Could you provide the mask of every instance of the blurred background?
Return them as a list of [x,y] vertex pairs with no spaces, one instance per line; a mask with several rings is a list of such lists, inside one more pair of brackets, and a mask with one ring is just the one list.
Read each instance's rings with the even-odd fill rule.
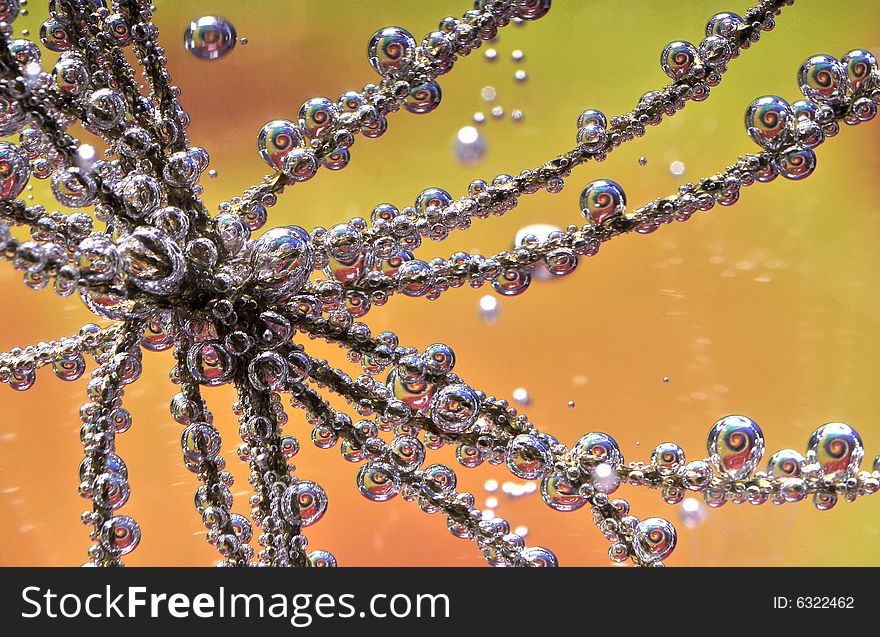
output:
[[[787,446],[804,452],[809,433],[828,420],[850,423],[866,441],[865,469],[880,451],[880,295],[878,289],[880,125],[874,123],[843,131],[818,149],[818,170],[803,183],[778,181],[744,190],[739,205],[714,210],[646,236],[619,237],[563,280],[538,281],[520,298],[498,298],[494,314],[478,309],[491,290],[453,290],[435,302],[397,297],[365,318],[374,332],[391,329],[409,346],[446,342],[456,350],[461,377],[492,395],[512,399],[516,389],[526,390],[531,421],[569,445],[591,429],[615,436],[626,458],[648,461],[654,445],[669,440],[680,443],[691,460],[706,457],[706,433],[717,419],[733,412],[749,415],[763,427],[768,455]],[[369,213],[378,202],[409,205],[423,188],[437,185],[460,197],[471,180],[533,167],[574,145],[577,115],[587,107],[615,115],[631,109],[643,93],[668,83],[658,61],[665,43],[680,38],[699,43],[708,17],[722,10],[744,13],[744,0],[678,2],[559,0],[542,20],[501,30],[491,63],[483,47],[442,77],[443,103],[432,115],[393,114],[387,135],[377,140],[357,139],[350,166],[288,191],[270,212],[269,225],[326,226]],[[382,26],[401,25],[421,39],[446,15],[459,16],[470,7],[465,0],[402,1],[157,0],[155,18],[185,107],[192,118],[191,141],[208,149],[217,178],[202,181],[211,209],[262,179],[267,167],[256,152],[256,132],[269,119],[295,117],[301,103],[316,94],[332,97],[378,79],[364,55],[369,37]],[[605,161],[577,169],[562,194],[526,196],[515,210],[420,250],[423,260],[461,250],[487,254],[509,248],[517,231],[530,224],[579,224],[579,192],[591,179],[612,178],[624,186],[631,208],[673,192],[682,183],[710,175],[757,148],[743,130],[743,112],[751,100],[766,93],[797,100],[796,70],[809,55],[866,48],[880,55],[880,5],[868,0],[810,0],[785,10],[773,32],[738,59],[708,102],[693,105]],[[78,519],[85,503],[75,494],[80,456],[78,407],[84,400],[86,378],[64,384],[46,368],[26,394],[0,387],[0,565],[76,565],[84,562],[88,534]],[[668,565],[880,565],[880,496],[819,513],[811,504],[684,510],[663,503],[658,492],[621,488],[637,517],[666,516],[679,530],[679,544]],[[181,462],[180,428],[168,415],[170,353],[144,353],[144,375],[125,392],[135,425],[117,441],[131,474],[132,497],[124,510],[142,525],[142,543],[125,561],[131,565],[211,565],[217,560],[192,501],[197,482]],[[302,440],[298,476],[318,481],[331,496],[328,514],[308,531],[311,549],[328,549],[345,565],[481,565],[475,545],[451,536],[440,516],[428,516],[400,498],[384,504],[370,503],[355,490],[356,465],[312,446],[302,414],[291,408],[287,431]],[[585,511],[558,514],[548,508],[500,466],[458,470],[460,488],[528,534],[525,542],[550,547],[564,565],[608,565],[607,544]],[[68,335],[93,318],[78,300],[26,289],[18,272],[1,268],[0,351]],[[248,42],[215,61],[200,60],[184,50],[182,33],[190,21],[204,15],[224,16]],[[233,454],[238,436],[230,388],[206,389],[235,475],[236,511],[247,513],[247,472]],[[486,144],[485,155],[466,165],[455,143],[460,129],[474,126]],[[14,27],[36,34],[48,10],[34,0]],[[34,201],[55,206],[44,184],[32,179]],[[342,359],[338,351],[309,341],[311,354]],[[449,448],[433,455],[458,467]],[[44,68],[51,68],[52,55],[44,50]]]

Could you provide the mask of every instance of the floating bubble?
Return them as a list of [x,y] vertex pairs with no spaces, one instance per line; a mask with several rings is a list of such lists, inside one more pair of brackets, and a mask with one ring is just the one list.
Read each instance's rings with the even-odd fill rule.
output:
[[186,49],[195,56],[201,59],[214,60],[226,54],[234,48],[237,40],[237,34],[233,25],[227,19],[217,16],[203,16],[191,22],[183,34],[184,45]]
[[459,130],[456,135],[453,148],[455,155],[459,162],[465,165],[476,165],[485,157],[488,146],[485,137],[475,128],[471,126],[465,126]]
[[683,499],[679,512],[680,519],[685,528],[693,529],[700,525],[704,520],[706,516],[706,512],[703,504],[695,498],[688,498]]

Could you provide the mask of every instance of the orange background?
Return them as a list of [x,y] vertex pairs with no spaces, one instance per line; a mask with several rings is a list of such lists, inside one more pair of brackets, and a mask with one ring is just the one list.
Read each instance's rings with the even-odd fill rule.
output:
[[[614,241],[563,281],[537,282],[521,298],[500,299],[501,317],[491,326],[478,319],[477,302],[488,290],[453,290],[437,302],[397,297],[365,318],[374,331],[393,329],[407,345],[448,342],[457,352],[460,375],[489,394],[510,398],[515,387],[525,387],[533,400],[525,411],[540,428],[570,444],[588,430],[605,430],[618,440],[627,459],[649,460],[651,448],[666,439],[681,443],[691,460],[705,457],[705,434],[718,417],[743,412],[762,424],[769,455],[783,446],[803,450],[810,432],[826,421],[844,421],[859,429],[866,444],[866,469],[880,450],[880,410],[876,386],[880,372],[878,164],[878,124],[849,129],[818,149],[819,168],[805,183],[775,182],[746,189],[738,206],[713,210],[645,237],[633,235]],[[670,39],[700,40],[707,18],[719,10],[745,11],[746,2],[557,1],[545,19],[501,31],[494,65],[477,52],[441,79],[444,103],[431,115],[394,114],[383,139],[356,141],[349,167],[288,191],[270,212],[270,225],[326,226],[362,215],[384,200],[403,207],[427,186],[440,186],[458,198],[471,180],[532,167],[574,145],[577,114],[589,106],[613,115],[631,109],[642,93],[667,83],[659,64],[660,51]],[[218,179],[204,179],[206,201],[212,207],[258,181],[267,169],[255,150],[255,134],[268,119],[294,117],[302,101],[314,95],[334,96],[377,79],[365,58],[366,43],[375,29],[399,24],[421,38],[445,15],[459,15],[470,6],[462,0],[423,2],[158,0],[156,18],[184,104],[192,118],[191,140],[209,150]],[[813,0],[785,10],[774,32],[740,58],[707,103],[695,104],[600,164],[577,169],[561,195],[535,194],[503,218],[476,222],[471,230],[421,250],[421,259],[464,250],[487,254],[508,248],[518,229],[532,223],[578,224],[580,190],[590,179],[611,178],[622,184],[633,207],[674,191],[681,182],[711,174],[756,148],[743,130],[743,112],[752,98],[769,93],[798,100],[795,71],[814,52],[838,55],[858,46],[880,54],[880,7],[871,1]],[[64,384],[45,369],[25,395],[0,387],[0,565],[75,565],[84,561],[87,542],[76,485],[81,448],[77,435],[86,379]],[[666,516],[679,528],[679,544],[668,565],[880,565],[880,499],[868,498],[821,513],[810,505],[724,506],[693,530],[680,525],[678,508],[663,504],[658,493],[622,487],[637,517]],[[210,565],[217,559],[192,503],[197,480],[181,464],[178,426],[168,415],[170,354],[144,353],[144,376],[125,391],[135,424],[117,443],[131,474],[132,498],[124,510],[141,524],[142,545],[125,560],[130,565]],[[441,517],[426,515],[401,499],[377,505],[358,495],[354,482],[357,467],[311,445],[303,415],[291,409],[287,430],[301,438],[298,475],[321,482],[332,500],[326,517],[308,530],[311,548],[327,548],[345,565],[479,565],[483,561],[473,545],[450,536]],[[79,301],[28,290],[9,266],[1,268],[0,350],[72,334],[91,317]],[[536,496],[512,499],[498,493],[497,514],[529,529],[527,543],[550,546],[565,565],[606,565],[608,545],[585,512],[552,513]],[[181,34],[190,19],[207,14],[225,15],[250,42],[215,62],[196,59],[183,49]],[[482,126],[490,151],[477,167],[462,167],[452,154],[452,139],[478,109],[489,114],[479,90],[494,85],[506,116]],[[234,455],[237,436],[230,388],[206,390],[235,475],[236,511],[247,511],[247,474]],[[473,490],[483,508],[487,478],[511,479],[503,466],[459,469],[459,489]],[[46,11],[36,3],[15,25],[37,33]],[[339,351],[309,341],[310,353],[342,361]],[[33,189],[34,201],[54,205],[42,182]],[[670,175],[671,161],[684,162],[684,176]],[[455,462],[449,449],[432,454],[440,461]],[[517,67],[528,72],[526,83],[513,81]],[[518,66],[509,56],[517,48],[526,54]],[[523,122],[510,121],[514,107],[525,112]]]

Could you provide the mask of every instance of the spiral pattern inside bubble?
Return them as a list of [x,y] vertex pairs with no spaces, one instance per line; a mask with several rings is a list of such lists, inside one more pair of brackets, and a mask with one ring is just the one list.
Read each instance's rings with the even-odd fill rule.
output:
[[861,49],[856,49],[849,52],[842,58],[841,62],[844,67],[849,87],[852,92],[860,91],[864,87],[869,84],[873,73],[878,70],[878,63],[876,58],[871,52]]
[[359,470],[356,480],[359,491],[367,499],[376,502],[383,502],[394,498],[400,491],[398,471],[391,464],[380,462],[373,462],[365,465]]
[[601,462],[607,463],[611,465],[618,465],[623,463],[624,459],[618,444],[610,435],[600,432],[590,432],[581,437],[575,444],[572,449],[572,455],[576,457],[588,455]]
[[337,560],[332,554],[324,550],[318,550],[311,552],[308,556],[309,562],[312,567],[319,568],[332,568],[337,567]]
[[573,485],[568,477],[563,473],[555,473],[545,476],[541,482],[540,489],[541,496],[543,500],[548,506],[557,511],[564,512],[569,512],[577,510],[584,506],[587,502],[586,498],[580,495]]
[[776,96],[766,96],[755,99],[746,110],[745,120],[746,130],[751,138],[762,147],[772,150],[776,150],[786,143],[790,137],[788,128],[792,118],[791,108],[786,100]]
[[24,189],[27,184],[30,174],[30,165],[26,155],[17,145],[7,142],[0,142],[0,200],[10,200],[16,198]]
[[189,24],[183,35],[185,48],[198,58],[208,60],[214,60],[227,54],[235,47],[237,40],[237,34],[234,26],[227,19],[217,16],[202,16]]
[[386,27],[375,33],[370,39],[367,52],[370,63],[376,71],[383,75],[392,75],[401,73],[409,69],[412,63],[416,48],[416,42],[413,36],[407,31],[399,27]]
[[777,173],[787,179],[796,181],[804,179],[808,177],[814,172],[817,162],[817,158],[815,153],[812,149],[806,148],[792,147],[783,152],[780,156],[773,161],[773,165]]
[[65,25],[56,18],[51,17],[42,24],[40,31],[40,39],[43,45],[48,49],[54,52],[65,52],[73,46],[73,41],[68,30]]
[[269,121],[258,134],[257,142],[258,150],[262,158],[274,169],[281,171],[283,158],[297,148],[303,147],[304,141],[302,129],[291,121],[282,119]]
[[860,436],[856,430],[844,423],[829,423],[819,427],[808,440],[806,461],[811,464],[818,464],[826,478],[834,480],[850,477],[857,472],[864,455],[864,447]]
[[621,185],[611,180],[602,179],[590,182],[581,193],[580,202],[582,212],[585,218],[592,223],[601,224],[606,220],[625,213],[626,209],[626,197]]
[[645,562],[652,562],[664,559],[672,553],[677,543],[677,535],[674,526],[666,520],[661,518],[649,518],[640,522],[637,529],[635,546],[638,554]]
[[404,107],[411,113],[420,114],[430,113],[438,107],[442,99],[442,93],[439,83],[430,81],[419,85],[413,86],[403,102]]
[[800,68],[798,74],[798,83],[804,95],[809,99],[817,102],[834,106],[839,104],[844,96],[846,84],[846,73],[842,64],[834,57],[827,55],[816,55],[807,59]]
[[327,510],[328,500],[326,493],[322,487],[313,481],[303,480],[290,485],[285,491],[281,498],[281,514],[288,522],[306,527],[318,522]]
[[764,444],[763,434],[757,423],[747,417],[734,415],[719,420],[710,431],[707,444],[710,458],[717,469],[725,473],[731,478],[735,480],[746,478],[755,468],[763,456]]
[[493,284],[493,289],[500,295],[509,297],[521,294],[528,288],[531,282],[531,274],[526,269],[515,269],[511,268],[504,271],[502,275]]
[[795,478],[801,475],[804,470],[806,461],[803,455],[796,451],[791,449],[783,449],[773,454],[768,461],[767,472],[770,478],[776,479]]
[[319,138],[325,134],[333,125],[338,114],[338,109],[335,103],[324,97],[318,97],[310,99],[303,104],[299,112],[299,123],[301,128],[310,138],[315,139]]
[[667,45],[664,49],[661,55],[661,66],[666,74],[672,79],[677,81],[686,76],[693,68],[698,61],[698,53],[696,47],[688,41],[674,41]]

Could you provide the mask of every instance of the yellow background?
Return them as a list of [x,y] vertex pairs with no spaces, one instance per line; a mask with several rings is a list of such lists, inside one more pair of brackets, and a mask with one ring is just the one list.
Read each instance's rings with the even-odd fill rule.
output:
[[[818,149],[818,170],[804,183],[778,181],[744,190],[740,204],[707,212],[649,235],[617,238],[565,280],[535,283],[521,298],[499,299],[502,314],[493,326],[479,321],[476,302],[487,290],[453,290],[436,302],[398,297],[366,317],[373,331],[395,330],[407,345],[447,342],[456,350],[460,375],[489,394],[509,398],[516,387],[526,387],[533,401],[525,411],[540,428],[570,444],[588,430],[605,430],[618,440],[627,459],[648,460],[653,446],[668,439],[681,443],[691,460],[705,457],[705,436],[714,421],[730,413],[748,414],[763,426],[769,454],[783,446],[803,450],[810,432],[826,421],[844,421],[858,429],[866,444],[866,468],[880,449],[880,374],[878,156],[879,125],[850,128]],[[611,115],[628,111],[644,92],[666,84],[658,56],[666,43],[677,38],[700,42],[708,17],[720,10],[745,11],[745,1],[557,0],[545,19],[501,31],[494,65],[476,51],[441,79],[443,103],[432,115],[393,114],[384,138],[356,141],[349,167],[288,191],[270,212],[270,225],[326,226],[368,213],[380,201],[409,206],[422,188],[437,185],[460,197],[470,180],[533,167],[574,145],[579,111],[591,106]],[[364,54],[370,34],[386,25],[402,25],[421,39],[444,15],[459,15],[470,6],[465,0],[397,1],[158,0],[156,18],[184,104],[192,118],[191,140],[209,151],[219,178],[204,180],[206,202],[212,207],[260,180],[267,168],[254,149],[257,130],[270,118],[293,118],[305,98],[336,95],[377,79]],[[590,179],[611,178],[622,184],[633,207],[674,191],[681,182],[711,174],[756,148],[743,130],[743,112],[752,98],[771,93],[798,100],[795,75],[800,62],[813,53],[842,54],[859,46],[880,54],[879,5],[869,0],[802,0],[784,11],[775,30],[740,58],[706,103],[694,104],[604,162],[579,168],[561,195],[535,194],[501,219],[476,222],[471,230],[421,250],[422,259],[464,250],[486,254],[508,248],[518,228],[534,223],[579,224],[579,192]],[[0,387],[0,565],[75,565],[85,560],[86,530],[78,521],[85,502],[76,495],[80,424],[77,415],[87,379],[65,384],[46,369],[25,395]],[[880,499],[870,497],[823,514],[809,505],[727,505],[690,530],[656,492],[622,488],[638,517],[667,516],[679,529],[679,544],[668,565],[880,565]],[[197,481],[180,462],[179,427],[168,415],[170,354],[144,353],[144,376],[125,393],[135,424],[117,443],[131,473],[132,498],[123,511],[138,520],[144,533],[140,547],[125,560],[132,565],[208,565],[217,560],[192,503]],[[483,562],[473,544],[450,536],[441,517],[426,515],[401,499],[382,504],[369,503],[355,491],[356,466],[312,446],[302,414],[290,408],[288,431],[300,437],[299,475],[321,482],[332,500],[326,517],[308,531],[312,548],[327,548],[345,565],[477,565]],[[8,264],[1,271],[0,349],[73,334],[90,316],[79,301],[28,290]],[[606,565],[608,546],[586,512],[552,513],[536,496],[514,500],[499,496],[498,514],[529,529],[527,543],[551,547],[564,565]],[[181,34],[190,19],[207,14],[225,15],[250,42],[215,62],[198,60],[183,49]],[[481,127],[490,147],[481,165],[464,168],[452,155],[452,139],[478,109],[489,113],[479,90],[494,85],[506,116]],[[247,475],[234,455],[237,437],[230,389],[206,389],[235,475],[236,511],[247,512]],[[503,466],[458,469],[461,489],[472,489],[483,507],[486,478],[511,479]],[[33,1],[30,14],[15,25],[36,32],[46,10]],[[311,353],[342,360],[337,350],[308,342]],[[40,183],[34,201],[55,205]],[[685,163],[683,177],[669,174],[672,160]],[[526,53],[519,66],[509,59],[514,48]],[[527,82],[514,82],[515,68],[527,70]],[[526,115],[519,124],[508,117],[514,107]],[[453,463],[448,448],[433,456]]]

